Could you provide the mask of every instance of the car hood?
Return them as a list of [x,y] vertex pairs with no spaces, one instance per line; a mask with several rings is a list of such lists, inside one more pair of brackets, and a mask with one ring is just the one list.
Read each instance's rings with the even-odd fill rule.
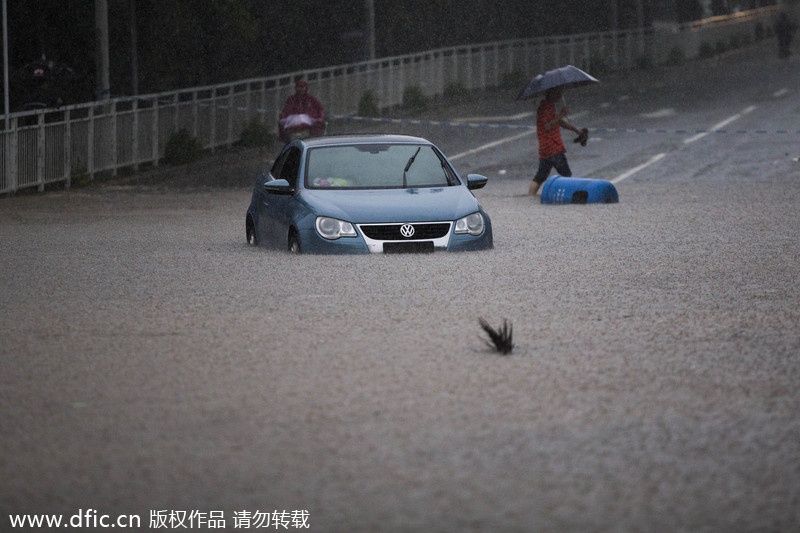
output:
[[301,190],[301,198],[315,214],[333,217],[355,223],[376,223],[456,220],[481,208],[478,201],[465,186],[451,186],[438,188],[378,189],[365,190],[307,189]]

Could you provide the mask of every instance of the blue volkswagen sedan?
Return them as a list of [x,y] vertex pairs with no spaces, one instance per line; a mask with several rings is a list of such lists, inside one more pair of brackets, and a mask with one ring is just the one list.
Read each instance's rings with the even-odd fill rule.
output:
[[489,249],[493,247],[491,221],[472,192],[485,186],[488,178],[473,173],[462,179],[438,148],[423,138],[398,135],[324,136],[293,141],[284,146],[271,169],[258,177],[246,216],[246,237],[249,244],[287,250],[293,253],[371,253],[457,251]]

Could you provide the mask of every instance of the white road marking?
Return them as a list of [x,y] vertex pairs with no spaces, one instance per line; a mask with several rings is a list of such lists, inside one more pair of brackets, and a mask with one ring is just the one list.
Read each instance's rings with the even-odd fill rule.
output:
[[651,113],[647,113],[641,114],[642,117],[647,118],[664,118],[675,114],[675,110],[672,108],[665,108]]
[[[528,130],[516,135],[497,140],[460,153],[447,158],[452,161],[510,142],[535,134],[536,130]],[[708,135],[714,131],[720,130],[745,115],[755,110],[757,106],[751,106],[713,126],[710,131],[704,132],[684,140],[684,144],[690,144]],[[628,170],[610,181],[612,183],[618,183],[663,159],[667,154],[662,152],[652,157],[644,163]],[[527,117],[533,114],[533,112],[503,117],[479,117],[456,119],[454,120],[468,122],[486,120],[514,120]],[[666,108],[653,113],[642,115],[648,118],[659,118],[674,114],[674,109]],[[589,113],[584,111],[576,114],[573,118],[579,117]]]
[[455,122],[477,122],[500,121],[508,121],[519,120],[534,115],[535,112],[531,111],[508,116],[495,116],[473,117],[456,118],[451,121]]
[[501,145],[502,144],[516,140],[528,136],[533,135],[537,132],[534,130],[528,130],[519,134],[501,139],[458,154],[447,158],[452,161],[478,152]]
[[648,167],[654,164],[662,159],[666,156],[666,153],[660,153],[650,159],[646,162],[638,166],[631,169],[611,180],[611,183],[617,183]]
[[585,111],[581,111],[574,114],[570,114],[566,117],[568,121],[576,119],[581,118],[589,114],[589,112],[584,110]]
[[773,96],[775,98],[779,98],[789,93],[789,90],[786,88],[782,88],[774,93]]
[[755,110],[757,106],[750,106],[741,112],[736,114],[721,122],[713,126],[710,131],[703,132],[684,140],[684,144],[689,144],[701,139],[712,133],[713,131],[722,129],[726,127],[726,126],[742,117],[742,116],[751,112]]
[[[739,113],[732,116],[713,126],[709,131],[698,134],[684,140],[684,144],[689,144],[701,139],[713,132],[724,128],[728,125],[745,115],[755,110],[757,106],[750,106]],[[656,163],[665,157],[667,153],[661,153],[654,156],[643,164],[633,168],[614,178],[610,183],[617,183],[646,168]],[[665,110],[653,114],[665,112]]]

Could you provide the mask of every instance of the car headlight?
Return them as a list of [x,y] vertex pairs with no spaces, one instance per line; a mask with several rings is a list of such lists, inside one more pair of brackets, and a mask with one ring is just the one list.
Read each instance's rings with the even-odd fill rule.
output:
[[463,234],[468,233],[474,236],[480,235],[484,230],[484,220],[482,214],[478,211],[457,220],[455,226],[454,232],[457,234]]
[[357,235],[355,228],[351,223],[328,217],[323,217],[321,216],[316,218],[316,228],[318,233],[323,237],[330,240],[335,240],[341,237],[356,237]]

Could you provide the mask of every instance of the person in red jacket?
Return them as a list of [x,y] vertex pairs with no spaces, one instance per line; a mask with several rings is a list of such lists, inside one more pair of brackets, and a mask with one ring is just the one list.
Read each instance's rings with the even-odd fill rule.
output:
[[325,113],[321,102],[314,96],[308,92],[308,81],[301,79],[296,82],[295,93],[288,97],[280,116],[279,123],[279,139],[284,142],[297,138],[322,135],[325,133]]
[[539,168],[529,188],[529,195],[535,195],[542,183],[547,180],[552,169],[555,168],[560,175],[567,177],[572,175],[566,156],[566,148],[561,137],[561,127],[581,135],[582,131],[565,120],[569,111],[565,105],[557,115],[555,104],[562,96],[563,88],[557,87],[547,91],[537,110],[537,135],[539,143]]

